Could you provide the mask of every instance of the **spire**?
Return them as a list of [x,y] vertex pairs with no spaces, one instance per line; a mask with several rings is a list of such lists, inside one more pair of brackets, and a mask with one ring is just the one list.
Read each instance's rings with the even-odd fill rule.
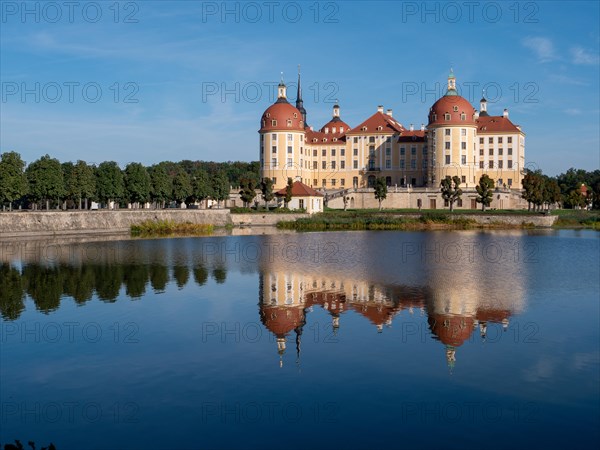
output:
[[453,71],[452,67],[448,76],[448,80],[447,91],[445,95],[445,96],[449,96],[458,95],[457,91],[456,90],[456,79],[453,72]]
[[296,107],[300,112],[302,115],[305,128],[307,125],[308,127],[307,123],[306,118],[307,120],[307,114],[305,109],[303,105],[302,95],[301,82],[300,65],[298,65],[298,83],[297,92]]

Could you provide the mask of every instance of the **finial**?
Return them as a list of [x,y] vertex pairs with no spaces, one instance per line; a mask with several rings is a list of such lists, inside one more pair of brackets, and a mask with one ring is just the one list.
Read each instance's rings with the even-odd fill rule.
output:
[[298,64],[298,73],[300,76],[300,64]]
[[284,83],[283,70],[281,73],[281,84],[283,84]]

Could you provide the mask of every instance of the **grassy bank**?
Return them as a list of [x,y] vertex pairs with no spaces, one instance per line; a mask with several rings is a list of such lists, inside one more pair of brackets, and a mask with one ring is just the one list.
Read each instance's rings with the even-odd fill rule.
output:
[[146,220],[142,222],[131,226],[131,235],[138,237],[170,236],[175,235],[210,235],[213,231],[213,225],[197,224],[189,222],[176,222],[172,220]]
[[558,218],[554,225],[555,228],[586,228],[600,231],[600,211],[572,210],[555,210],[552,214],[558,215]]

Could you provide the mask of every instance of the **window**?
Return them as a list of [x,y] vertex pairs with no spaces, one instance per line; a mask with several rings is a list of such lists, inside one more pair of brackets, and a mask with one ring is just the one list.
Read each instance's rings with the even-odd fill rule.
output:
[[406,148],[402,147],[400,149],[400,155],[403,156],[405,155],[405,149]]
[[341,160],[343,161],[340,161],[340,169],[345,169],[345,161]]
[[391,154],[391,150],[390,148],[386,148],[385,152],[386,156],[390,156]]
[[498,153],[498,155],[503,155],[503,148],[499,148]]
[[276,185],[277,181],[277,179],[278,178],[274,177],[272,179],[274,185]]
[[466,183],[466,176],[464,175],[462,176],[461,177],[461,181],[462,183]]
[[287,134],[287,138],[288,142],[292,142],[293,140],[293,136],[290,132],[290,134]]
[[277,165],[277,158],[272,158],[272,164],[271,164],[273,168],[277,167],[278,163]]
[[465,129],[461,129],[461,136],[466,136],[467,134],[467,130]]
[[333,186],[337,186],[336,185],[337,180],[336,179],[332,179],[331,181],[331,185]]
[[304,199],[299,199],[299,207],[300,209],[304,209]]
[[370,136],[369,139],[369,143],[373,143],[375,142],[375,138],[374,136]]
[[466,114],[464,113],[462,113],[460,117],[461,121],[465,121],[466,119]]
[[490,169],[494,168],[494,163],[491,159],[491,161],[489,161],[489,167]]
[[466,150],[466,142],[461,142],[461,148],[462,150]]
[[374,146],[370,146],[369,149],[369,156],[374,156],[375,152],[375,148]]
[[422,152],[423,156],[426,156],[428,152],[427,151],[427,147],[425,147],[427,146],[423,147]]
[[416,161],[417,160],[413,159],[411,161],[411,169],[416,169]]
[[322,169],[326,169],[326,161],[322,161]]
[[502,143],[503,142],[503,138],[502,137],[498,137],[498,143]]
[[274,132],[271,136],[271,138],[273,141],[277,141],[277,134],[275,133]]
[[313,170],[317,170],[318,166],[318,165],[317,161],[313,161]]
[[446,136],[450,136],[451,134],[451,129],[447,128],[445,130],[445,134]]
[[288,154],[292,154],[292,146],[288,146],[287,148],[287,152]]
[[333,148],[331,150],[331,156],[334,157],[336,156],[336,150],[337,149]]
[[325,187],[326,185],[326,179],[323,179],[322,182],[322,186]]
[[480,137],[479,142],[480,144],[484,144],[484,138],[482,137]]
[[445,164],[447,165],[451,163],[451,157],[450,155],[446,155],[445,158]]
[[451,143],[449,142],[445,142],[445,148],[446,150],[450,150],[451,147]]
[[512,155],[513,154],[512,151],[513,150],[512,147],[509,147],[508,150],[508,155]]
[[322,156],[325,157],[326,155],[326,150],[324,147],[322,150]]
[[331,169],[335,169],[336,167],[336,161],[331,161]]
[[482,148],[481,147],[479,152],[480,156],[484,156],[484,149]]
[[313,179],[313,184],[315,187],[318,183],[318,180],[317,179]]
[[405,160],[400,160],[400,168],[403,169],[405,168]]
[[512,186],[512,179],[510,178],[507,179],[507,184],[509,187]]
[[453,105],[453,110],[454,112],[458,112],[458,107],[456,104],[454,107]]
[[494,150],[495,149],[491,148],[489,150],[489,155],[492,156],[494,155]]
[[276,146],[272,146],[272,153],[275,154],[277,153],[277,148]]
[[290,127],[292,126],[292,122],[289,118],[287,121],[287,126]]
[[427,159],[423,159],[422,162],[422,168],[425,169],[427,168],[428,163]]
[[277,126],[277,121],[276,120],[272,120],[272,122],[271,120],[272,126]]
[[293,161],[292,158],[288,158],[287,161],[288,166],[292,166],[293,165]]
[[508,137],[507,140],[508,143],[512,143],[512,137]]
[[300,155],[304,154],[303,153],[303,147],[300,147]]
[[492,144],[493,142],[493,137],[489,137],[488,139],[488,143]]
[[479,168],[482,169],[484,168],[484,163],[485,162],[481,161],[479,163]]
[[314,149],[313,152],[313,157],[317,157],[317,153],[318,154],[316,149]]
[[461,155],[461,164],[464,165],[466,164],[466,155]]
[[444,116],[446,121],[450,121],[451,117],[450,114],[445,114]]
[[387,159],[385,162],[385,168],[387,169],[391,169],[391,160]]
[[501,169],[503,168],[503,162],[504,161],[500,160],[498,162],[498,168]]
[[411,150],[411,155],[415,156],[416,154],[416,147],[412,147]]
[[[457,201],[457,205],[458,207],[462,207],[463,206],[463,202],[461,198],[458,198]],[[464,179],[464,176],[463,177]],[[464,180],[463,181],[464,183]]]
[[512,160],[508,160],[507,163],[507,167],[508,169],[512,169]]
[[340,184],[341,186],[345,186],[345,179],[343,178],[341,179],[340,180]]
[[340,150],[340,156],[344,157],[345,155],[345,150],[346,149],[342,148]]
[[358,137],[354,137],[353,139],[353,143],[358,143]]
[[353,150],[353,156],[358,156],[358,150],[359,149],[355,148]]
[[391,137],[388,136],[386,139],[386,143],[390,143],[391,141]]
[[359,161],[355,160],[353,162],[353,169],[358,169],[358,162]]

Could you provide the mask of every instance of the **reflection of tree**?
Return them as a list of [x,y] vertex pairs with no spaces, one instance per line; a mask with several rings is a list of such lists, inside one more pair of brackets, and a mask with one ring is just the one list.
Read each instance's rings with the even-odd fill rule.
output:
[[0,314],[4,319],[11,320],[16,320],[24,309],[24,292],[22,278],[18,270],[5,263],[0,265]]
[[182,289],[187,283],[189,279],[189,267],[181,265],[176,265],[173,269],[173,275],[177,285],[179,289]]
[[93,270],[95,274],[95,288],[99,299],[105,302],[114,302],[119,294],[122,282],[124,277],[122,265],[118,264],[119,265],[100,265],[94,266]]
[[206,282],[208,278],[208,271],[205,267],[201,265],[198,265],[194,267],[193,272],[194,279],[196,283],[200,286],[203,286]]
[[152,264],[149,269],[150,277],[150,281],[151,285],[155,292],[162,292],[165,290],[166,286],[169,281],[169,275],[168,270],[166,266],[161,264]]
[[91,266],[86,265],[81,267],[59,266],[59,270],[63,276],[63,286],[64,294],[71,296],[77,304],[83,304],[92,297],[95,283],[95,275]]
[[212,275],[217,284],[221,284],[225,283],[227,274],[226,268],[223,266],[218,266],[213,269],[213,271]]
[[133,298],[137,298],[142,297],[145,292],[146,283],[148,282],[149,274],[148,266],[141,264],[130,264],[124,266],[124,278],[127,295]]
[[37,309],[47,314],[59,308],[63,284],[59,267],[45,267],[35,264],[29,264],[24,267],[23,272],[27,294],[32,298],[35,303]]

